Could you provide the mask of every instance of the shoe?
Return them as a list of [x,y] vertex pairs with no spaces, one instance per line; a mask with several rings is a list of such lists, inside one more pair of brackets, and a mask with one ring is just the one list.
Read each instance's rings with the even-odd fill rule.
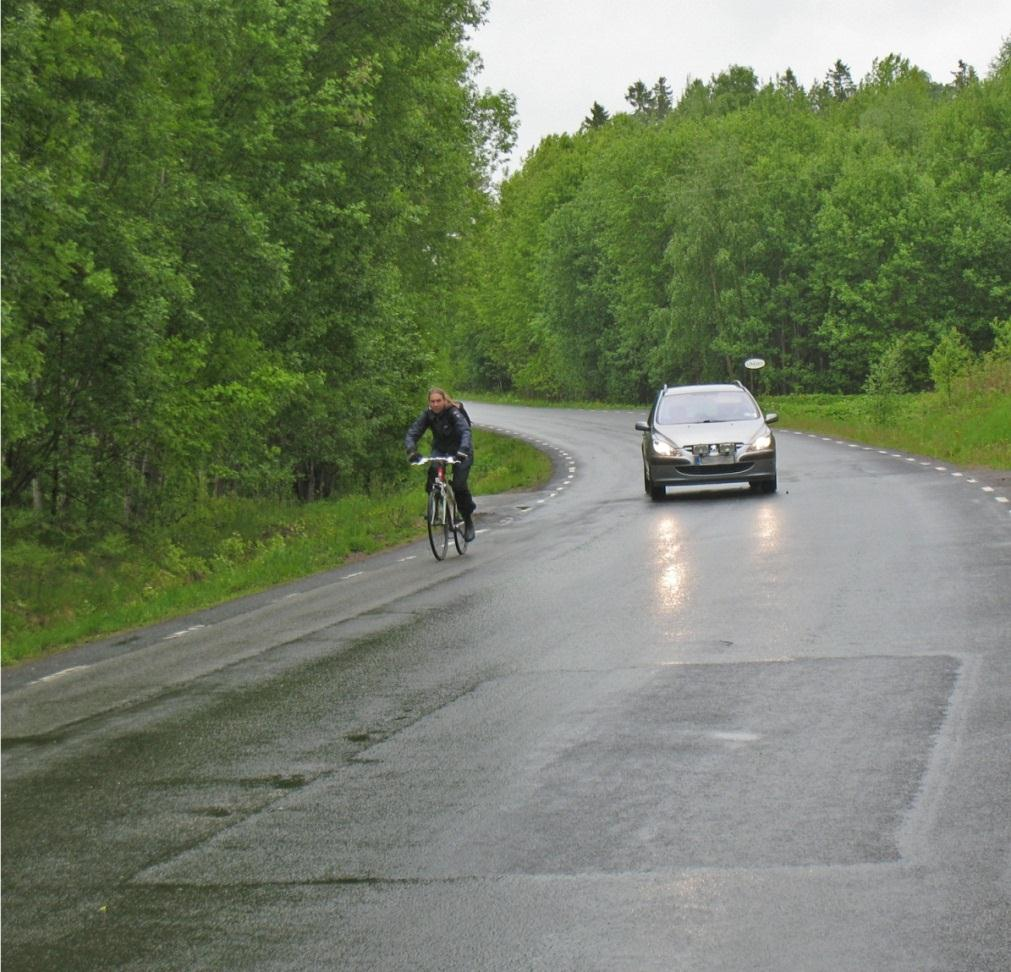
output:
[[476,534],[472,519],[470,516],[464,518],[464,538],[467,543],[474,541]]

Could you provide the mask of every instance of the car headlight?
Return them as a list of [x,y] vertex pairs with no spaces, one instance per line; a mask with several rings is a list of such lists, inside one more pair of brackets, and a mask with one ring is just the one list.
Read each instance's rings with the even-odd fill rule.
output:
[[767,428],[763,428],[747,445],[743,451],[745,453],[749,453],[769,451],[772,448],[774,440],[771,431]]
[[652,449],[655,454],[662,457],[674,457],[680,453],[680,448],[671,441],[659,433],[654,431],[652,435]]

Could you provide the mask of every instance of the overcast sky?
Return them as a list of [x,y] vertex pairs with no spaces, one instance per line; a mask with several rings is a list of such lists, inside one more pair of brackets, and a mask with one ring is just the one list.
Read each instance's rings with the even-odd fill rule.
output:
[[520,132],[511,168],[546,135],[576,131],[596,100],[612,114],[628,109],[624,96],[630,84],[641,78],[650,88],[660,76],[667,78],[677,100],[690,78],[706,81],[734,63],[753,68],[762,84],[791,68],[804,88],[822,79],[838,58],[848,65],[856,82],[870,71],[874,59],[896,52],[929,73],[935,81],[948,83],[961,58],[985,76],[1005,37],[1011,35],[1011,0],[673,0],[491,0],[488,20],[470,40],[485,64],[478,83],[494,90],[505,88],[516,96]]

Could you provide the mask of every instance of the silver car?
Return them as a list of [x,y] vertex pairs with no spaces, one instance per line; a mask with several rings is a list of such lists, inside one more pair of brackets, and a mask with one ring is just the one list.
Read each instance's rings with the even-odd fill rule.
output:
[[647,421],[636,423],[635,429],[641,432],[645,490],[655,501],[664,498],[668,487],[748,483],[752,490],[771,493],[777,490],[776,442],[769,426],[779,418],[776,413],[763,414],[754,398],[740,382],[731,383],[664,387],[658,395]]

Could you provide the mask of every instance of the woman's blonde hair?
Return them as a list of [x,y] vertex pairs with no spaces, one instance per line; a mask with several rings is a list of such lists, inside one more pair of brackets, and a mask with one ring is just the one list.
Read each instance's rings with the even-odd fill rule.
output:
[[452,406],[456,408],[460,408],[460,403],[452,398],[445,390],[440,387],[433,386],[429,388],[427,395],[430,399],[431,394],[439,394]]

